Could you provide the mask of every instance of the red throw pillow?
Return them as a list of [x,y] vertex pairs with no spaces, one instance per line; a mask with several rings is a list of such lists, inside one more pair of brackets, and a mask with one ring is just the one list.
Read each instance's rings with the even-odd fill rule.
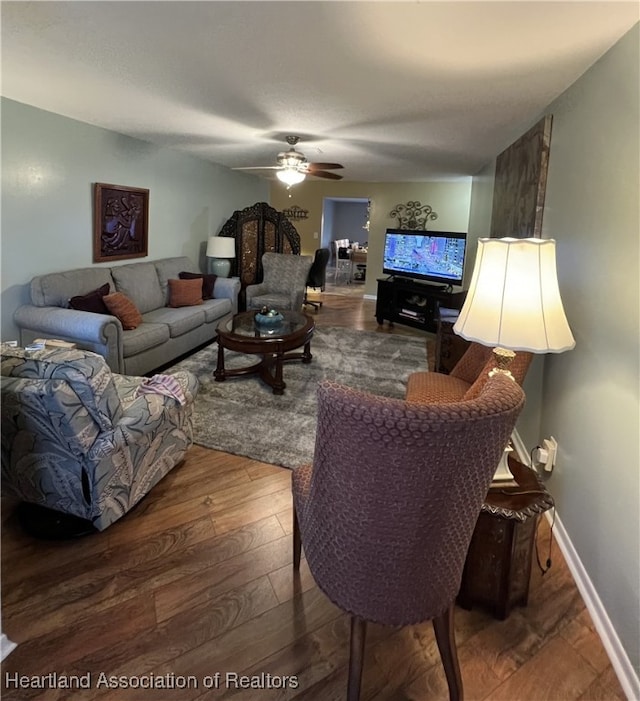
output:
[[185,272],[179,272],[179,279],[202,279],[202,295],[203,299],[214,299],[214,287],[217,276],[214,274],[205,274]]
[[118,318],[122,324],[124,330],[131,330],[137,328],[142,322],[142,316],[132,300],[120,292],[115,292],[104,297],[103,300],[110,313]]
[[109,283],[105,283],[104,285],[84,295],[80,295],[70,298],[69,303],[69,307],[75,310],[83,311],[102,314],[110,314],[109,310],[102,299],[109,294],[110,287]]
[[169,307],[179,307],[199,305],[203,303],[202,292],[202,283],[200,279],[168,279],[170,295],[169,293]]

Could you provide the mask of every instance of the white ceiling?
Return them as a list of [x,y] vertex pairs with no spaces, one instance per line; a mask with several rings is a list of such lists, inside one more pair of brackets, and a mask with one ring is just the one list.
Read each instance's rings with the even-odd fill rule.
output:
[[2,2],[2,93],[5,97],[164,146],[182,150],[227,166],[273,165],[288,133],[302,136],[299,148],[309,160],[343,163],[345,181],[417,181],[474,174],[519,135],[544,108],[579,77],[640,18],[638,1],[464,2]]

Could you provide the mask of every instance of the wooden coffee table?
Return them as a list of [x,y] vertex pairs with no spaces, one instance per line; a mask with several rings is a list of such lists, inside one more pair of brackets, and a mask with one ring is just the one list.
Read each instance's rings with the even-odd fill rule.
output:
[[[263,381],[272,388],[273,394],[282,395],[286,386],[283,377],[283,362],[300,359],[304,363],[310,363],[312,359],[310,347],[315,326],[313,318],[301,312],[287,311],[281,312],[284,317],[283,322],[274,329],[259,328],[254,321],[255,310],[241,313],[220,323],[217,328],[218,356],[216,369],[214,373],[215,380],[221,382],[228,378],[258,374]],[[248,367],[225,369],[224,349],[242,353],[262,356],[260,361]],[[302,352],[290,352],[303,347]]]

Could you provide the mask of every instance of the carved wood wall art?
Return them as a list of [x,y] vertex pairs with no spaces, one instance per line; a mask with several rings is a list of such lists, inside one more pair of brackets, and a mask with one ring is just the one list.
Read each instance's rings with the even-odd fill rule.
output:
[[418,230],[426,230],[428,221],[432,221],[438,219],[438,214],[434,211],[430,205],[422,205],[420,201],[409,201],[405,204],[397,204],[389,214],[390,217],[398,218],[397,228],[401,229]]
[[93,262],[103,262],[148,256],[148,222],[149,190],[147,189],[100,183],[94,183],[94,219]]
[[492,237],[513,237],[518,238],[541,237],[552,124],[552,115],[547,115],[521,137],[501,153],[497,158],[490,235]]

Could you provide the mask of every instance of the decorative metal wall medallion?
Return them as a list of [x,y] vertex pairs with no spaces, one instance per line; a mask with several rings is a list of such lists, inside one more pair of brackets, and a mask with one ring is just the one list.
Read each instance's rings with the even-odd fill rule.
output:
[[438,219],[438,214],[434,211],[430,205],[422,205],[420,201],[409,201],[405,204],[399,204],[394,207],[388,216],[397,218],[398,222],[398,228],[402,229],[417,230],[426,230],[427,221],[432,221]]

